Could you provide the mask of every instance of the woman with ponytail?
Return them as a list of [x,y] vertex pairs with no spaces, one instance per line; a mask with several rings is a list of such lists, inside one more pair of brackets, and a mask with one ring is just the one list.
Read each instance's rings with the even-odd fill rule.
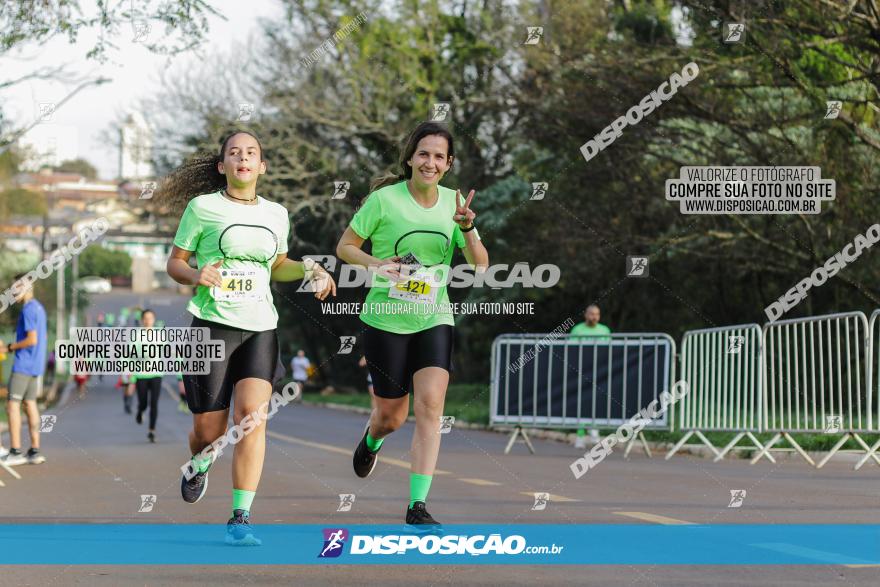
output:
[[[236,426],[256,409],[265,412],[271,396],[279,352],[276,330],[278,318],[269,282],[306,279],[313,284],[316,297],[322,300],[335,291],[335,284],[327,272],[311,260],[295,261],[286,258],[290,222],[286,208],[256,195],[257,178],[267,171],[261,144],[255,135],[241,130],[226,137],[217,156],[195,158],[167,177],[156,194],[161,203],[179,209],[185,207],[167,264],[167,273],[178,283],[197,287],[187,309],[193,316],[192,327],[209,328],[211,340],[224,340],[225,360],[211,362],[206,375],[183,375],[187,404],[193,415],[193,428],[189,436],[191,464],[180,485],[184,501],[195,504],[205,494],[213,453],[203,450],[226,433],[230,406],[233,402],[233,421]],[[232,465],[232,518],[227,522],[226,541],[232,544],[260,544],[251,529],[249,514],[262,471],[265,449],[265,419],[259,419],[255,427],[252,418],[246,419],[240,441],[235,444]],[[191,255],[196,254],[196,269],[190,266]]]
[[[454,139],[444,125],[428,122],[418,125],[410,135],[401,154],[398,173],[379,178],[371,185],[371,192],[337,244],[337,255],[348,263],[364,266],[378,274],[367,296],[360,318],[365,324],[364,354],[374,384],[375,407],[352,460],[356,475],[366,478],[374,469],[383,438],[400,427],[409,413],[409,395],[412,391],[416,424],[411,450],[410,496],[405,518],[408,525],[438,524],[426,509],[425,504],[439,452],[439,429],[451,367],[454,319],[448,307],[445,279],[438,282],[431,268],[449,266],[455,247],[460,248],[469,264],[483,269],[488,266],[488,254],[473,224],[476,214],[469,208],[475,193],[472,189],[464,202],[460,192],[438,185],[454,162]],[[372,241],[372,256],[361,249],[366,239]],[[402,266],[415,273],[403,278]]]

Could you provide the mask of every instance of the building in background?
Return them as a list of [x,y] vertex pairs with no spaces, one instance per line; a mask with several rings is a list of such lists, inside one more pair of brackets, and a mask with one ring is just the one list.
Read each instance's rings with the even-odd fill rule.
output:
[[153,149],[153,135],[144,117],[138,112],[133,112],[124,119],[119,128],[118,179],[138,182],[147,181],[154,177],[155,173],[152,163]]

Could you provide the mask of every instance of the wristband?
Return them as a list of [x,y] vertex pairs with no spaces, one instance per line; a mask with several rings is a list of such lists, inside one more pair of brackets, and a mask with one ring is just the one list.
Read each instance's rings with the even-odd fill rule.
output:
[[472,223],[470,227],[465,229],[466,228],[460,228],[461,232],[469,232],[475,229],[475,224]]

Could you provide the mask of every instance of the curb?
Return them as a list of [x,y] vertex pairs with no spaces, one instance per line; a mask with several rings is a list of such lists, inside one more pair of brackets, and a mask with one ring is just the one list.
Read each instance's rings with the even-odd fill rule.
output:
[[[528,429],[528,435],[533,438],[558,442],[573,445],[576,438],[576,432],[568,433],[549,430],[535,429]],[[344,404],[317,402],[303,399],[302,403],[307,405],[368,415],[373,410],[366,408]],[[485,424],[456,420],[454,427],[505,434],[512,432],[516,428],[508,426],[491,427]],[[675,454],[689,455],[714,459],[715,453],[705,445],[683,445]],[[647,445],[657,458],[663,456],[675,445],[671,442],[654,442],[648,441]],[[754,452],[759,450],[753,447],[744,447],[732,450],[725,455],[725,459],[748,460],[752,455],[745,454],[750,451]],[[837,452],[831,461],[857,462],[863,456],[858,453]],[[802,460],[800,455],[793,451],[791,452],[774,452],[773,456],[777,461]],[[815,461],[820,461],[826,456],[826,452],[807,451],[808,455]],[[408,416],[406,422],[415,422],[414,416]],[[642,446],[635,446],[633,450],[639,451]],[[588,453],[592,446],[586,448]]]

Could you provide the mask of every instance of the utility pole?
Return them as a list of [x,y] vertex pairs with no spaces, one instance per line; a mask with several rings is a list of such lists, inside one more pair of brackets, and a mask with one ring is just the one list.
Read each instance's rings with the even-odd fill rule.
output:
[[[56,271],[56,341],[67,339],[66,332],[64,328],[65,314],[65,272],[63,266],[60,270]],[[64,366],[66,363],[56,360],[56,375],[63,374],[66,370]],[[60,249],[62,240],[61,242],[60,238],[56,247]]]
[[69,329],[72,329],[78,326],[78,281],[79,277],[78,256],[74,255],[72,258],[72,283],[71,281],[72,295],[70,313]]

